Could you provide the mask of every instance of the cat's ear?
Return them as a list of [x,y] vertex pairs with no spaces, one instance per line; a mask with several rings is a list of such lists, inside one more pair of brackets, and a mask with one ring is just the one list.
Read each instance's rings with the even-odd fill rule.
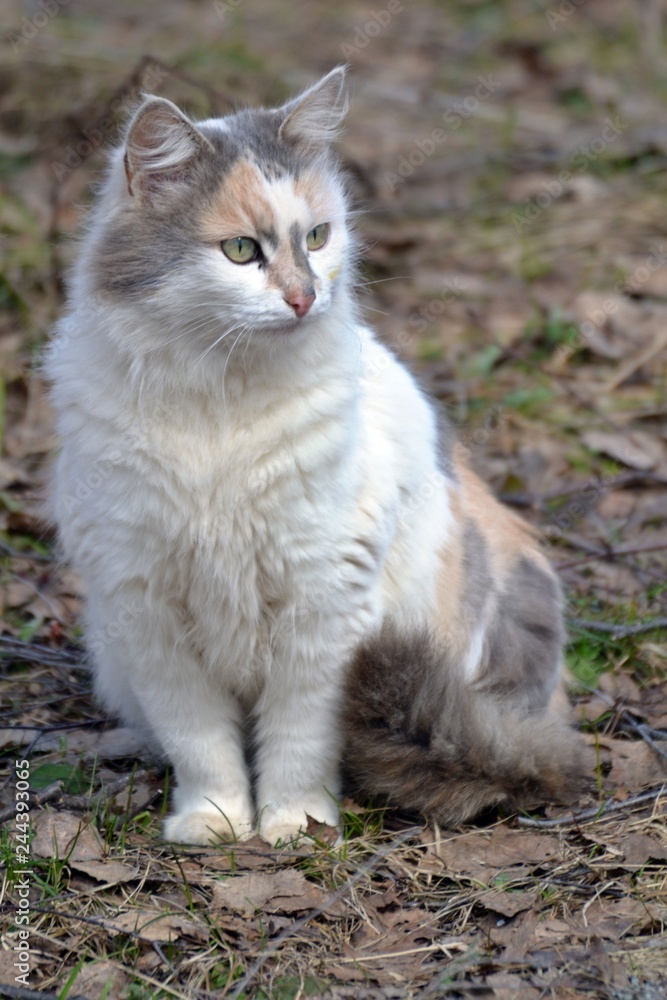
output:
[[162,97],[147,96],[130,123],[126,138],[124,163],[129,193],[151,202],[162,192],[186,180],[191,169],[199,156],[211,145],[208,140],[181,112],[172,102]]
[[345,89],[345,66],[338,66],[312,87],[280,109],[280,113],[285,116],[279,130],[279,137],[285,141],[313,146],[326,146],[337,137],[348,108],[348,101]]

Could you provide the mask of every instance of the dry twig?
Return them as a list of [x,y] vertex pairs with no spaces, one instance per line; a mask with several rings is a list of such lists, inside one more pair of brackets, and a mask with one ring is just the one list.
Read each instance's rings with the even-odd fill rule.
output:
[[567,618],[568,625],[573,627],[587,629],[600,632],[609,633],[612,639],[621,639],[651,631],[663,628],[667,628],[667,618],[661,618],[655,619],[649,622],[643,622],[633,625],[628,626],[616,625],[609,623],[577,618]]
[[556,569],[560,571],[587,563],[599,559],[608,559],[612,560],[617,558],[631,555],[651,553],[667,549],[667,543],[661,544],[635,547],[624,549],[615,549],[611,548],[600,551],[563,563],[556,564]]
[[57,649],[37,643],[24,642],[7,636],[0,636],[0,657],[8,657],[16,661],[36,663],[46,665],[72,668],[89,672],[89,668],[85,661],[85,652],[65,649]]
[[532,828],[547,829],[576,825],[606,817],[614,813],[621,812],[629,808],[655,801],[664,793],[667,786],[663,784],[657,789],[650,790],[617,802],[610,798],[601,806],[592,807],[566,816],[549,819],[533,819],[529,817],[518,817],[519,825]]
[[[9,1000],[58,1000],[63,995],[61,990],[58,994],[52,992],[36,991],[31,989],[4,984],[0,984],[0,996]],[[79,994],[70,996],[69,1000],[87,1000],[87,998]]]
[[[59,807],[76,811],[88,811],[96,809],[100,805],[108,802],[126,788],[147,776],[149,772],[145,769],[141,769],[122,776],[114,782],[101,788],[93,795],[87,794],[73,795],[63,794],[63,781],[59,780],[48,786],[40,793],[31,793],[31,804],[36,807],[40,807],[50,803],[57,803]],[[15,814],[16,810],[15,805],[10,805],[0,812],[0,822],[5,822]]]

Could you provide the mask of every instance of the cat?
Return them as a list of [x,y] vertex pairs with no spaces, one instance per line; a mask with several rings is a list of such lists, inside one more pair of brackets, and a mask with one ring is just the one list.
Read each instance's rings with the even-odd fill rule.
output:
[[584,744],[565,719],[562,689],[562,604],[559,584],[529,527],[497,502],[467,466],[450,430],[438,431],[435,410],[409,372],[361,321],[353,290],[358,251],[350,225],[344,179],[333,149],[347,106],[342,66],[278,110],[255,109],[194,123],[167,99],[147,95],[131,118],[90,221],[70,280],[69,301],[45,359],[61,443],[53,477],[53,508],[64,552],[84,578],[87,597],[85,618],[98,698],[173,764],[176,784],[163,836],[170,841],[197,844],[261,835],[275,845],[300,837],[311,820],[338,827],[342,771],[357,794],[375,793],[393,805],[430,814],[444,824],[460,824],[489,806],[571,798],[587,765]]

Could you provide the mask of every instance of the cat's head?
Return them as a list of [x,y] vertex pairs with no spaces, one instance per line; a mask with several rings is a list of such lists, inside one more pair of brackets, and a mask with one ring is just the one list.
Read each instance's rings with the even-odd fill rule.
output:
[[343,67],[337,68],[299,97],[275,110],[250,109],[222,118],[193,123],[169,100],[147,96],[129,123],[123,149],[118,152],[88,248],[89,289],[148,311],[169,326],[191,332],[192,342],[202,351],[224,333],[227,342],[261,334],[297,334],[311,327],[332,308],[345,285],[351,254],[344,188],[332,148],[346,110]]

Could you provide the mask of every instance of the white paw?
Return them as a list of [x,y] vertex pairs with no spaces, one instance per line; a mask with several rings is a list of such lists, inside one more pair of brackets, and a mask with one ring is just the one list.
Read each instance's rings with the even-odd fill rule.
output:
[[327,840],[331,831],[337,831],[339,819],[338,810],[331,801],[319,806],[307,806],[301,809],[275,808],[268,806],[261,813],[259,830],[260,836],[274,846],[295,843],[303,838],[311,842],[315,839]]
[[288,844],[296,844],[305,834],[305,824],[301,825],[297,823],[274,823],[261,825],[259,830],[260,836],[274,846],[284,846]]
[[208,846],[222,842],[234,842],[250,838],[254,832],[252,822],[242,817],[227,816],[221,812],[212,810],[177,813],[167,818],[164,825],[164,839],[173,842]]

